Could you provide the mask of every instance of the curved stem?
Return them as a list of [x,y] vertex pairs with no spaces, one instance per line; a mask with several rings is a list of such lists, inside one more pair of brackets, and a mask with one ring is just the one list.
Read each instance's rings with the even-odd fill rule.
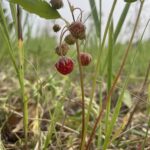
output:
[[104,100],[105,104],[104,102],[104,106],[101,110],[97,118],[93,128],[92,132],[88,141],[88,143],[86,147],[86,150],[88,150],[94,136],[97,128],[97,126],[99,123],[102,117],[104,111],[106,107],[113,92],[115,88],[117,82],[121,74],[124,67],[125,63],[127,59],[128,54],[131,47],[132,43],[135,33],[139,20],[141,12],[143,7],[144,1],[142,1],[140,7],[137,18],[135,24],[130,40],[129,44],[126,50],[125,54],[123,58],[123,60],[121,64],[120,68],[115,79],[111,88],[108,94],[105,98]]
[[[73,10],[73,14],[75,10],[79,10],[80,12],[79,16],[77,17],[77,21],[79,19],[81,23],[83,15],[83,11],[79,8],[74,8]],[[80,16],[80,20],[79,18]]]
[[63,30],[67,27],[65,26],[62,30],[60,37],[59,50],[60,51],[62,58],[63,56],[63,54],[61,46],[63,37],[64,35],[68,30],[66,29],[67,30]]
[[63,27],[60,37],[60,40],[59,45],[61,45],[64,34],[68,31],[66,30],[68,29],[64,30],[66,27],[67,26]]

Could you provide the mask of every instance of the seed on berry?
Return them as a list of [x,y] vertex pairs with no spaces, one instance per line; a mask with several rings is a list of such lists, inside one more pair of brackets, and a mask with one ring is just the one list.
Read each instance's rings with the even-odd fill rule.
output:
[[65,57],[61,57],[55,65],[56,68],[58,72],[59,72],[64,75],[66,75],[72,72],[73,70],[74,64],[71,58]]
[[73,36],[72,34],[68,34],[65,38],[65,42],[70,45],[73,45],[76,41],[76,40]]
[[84,24],[78,21],[74,22],[69,26],[69,30],[73,36],[77,39],[83,39],[83,36],[85,39],[85,32],[86,28],[85,28]]
[[65,43],[64,43],[60,45],[55,48],[55,52],[60,56],[65,56],[67,53],[69,49],[68,45]]
[[50,2],[52,7],[55,9],[59,9],[63,7],[63,1],[61,0],[51,0]]
[[92,56],[88,53],[84,52],[80,52],[79,58],[80,58],[81,65],[84,66],[88,66],[90,63],[92,59]]
[[60,25],[56,24],[53,26],[53,31],[56,32],[60,31],[61,28]]

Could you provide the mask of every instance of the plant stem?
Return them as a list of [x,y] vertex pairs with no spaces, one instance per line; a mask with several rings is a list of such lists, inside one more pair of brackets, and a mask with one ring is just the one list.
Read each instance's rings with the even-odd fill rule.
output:
[[21,93],[22,97],[22,101],[23,115],[24,130],[25,138],[25,149],[27,150],[28,148],[27,143],[28,139],[27,141],[28,137],[28,102],[25,95],[24,82],[24,56],[23,41],[22,29],[21,24],[21,10],[18,4],[17,7],[17,19],[18,23],[17,21],[18,29],[18,49],[19,61],[20,65],[19,69],[20,83]]
[[88,150],[91,143],[95,134],[97,127],[97,126],[101,119],[104,111],[106,107],[113,92],[115,88],[117,82],[121,74],[127,59],[128,54],[131,47],[132,43],[135,33],[139,20],[141,13],[143,7],[144,1],[141,1],[141,3],[137,18],[135,24],[132,34],[130,39],[129,44],[125,52],[125,56],[124,54],[123,60],[120,67],[115,79],[111,88],[107,96],[105,97],[104,102],[104,106],[99,113],[99,114],[96,120],[91,134],[86,147],[86,150]]
[[17,21],[18,25],[17,23],[18,29],[18,48],[19,52],[18,50],[20,64],[20,68],[18,68],[15,57],[13,51],[12,47],[12,43],[11,43],[8,29],[6,23],[2,8],[1,3],[0,4],[0,16],[1,20],[0,25],[0,29],[2,32],[2,34],[8,46],[8,51],[12,62],[14,67],[17,74],[17,75],[19,82],[21,90],[23,110],[24,110],[24,118],[23,116],[24,124],[24,128],[26,143],[25,141],[26,148],[27,146],[27,130],[28,120],[28,116],[26,112],[27,112],[27,105],[23,105],[27,102],[25,97],[24,88],[24,58],[23,43],[22,32],[21,25],[20,10],[18,5],[17,8]]
[[68,1],[70,0],[67,0],[69,6],[69,10],[70,9],[73,21],[75,22],[75,16],[74,16],[72,7],[70,2]]
[[[80,149],[82,150],[82,144],[84,140],[85,130],[85,107],[84,92],[84,85],[83,76],[83,72],[80,59],[80,55],[79,42],[80,41],[76,40],[76,44],[77,56],[78,63],[80,76],[80,84],[81,88],[82,102],[82,130],[81,141],[81,145]],[[75,18],[73,12],[72,7],[69,1],[70,0],[67,0],[70,10],[72,16],[73,22],[75,22]]]
[[85,106],[84,91],[84,85],[83,76],[83,72],[80,59],[80,55],[79,44],[78,40],[76,40],[76,44],[77,54],[78,65],[79,65],[80,79],[81,90],[82,98],[82,130],[81,141],[81,145],[82,145],[84,133],[85,131]]
[[[102,36],[102,0],[100,0],[99,3],[99,17],[100,15],[99,19],[100,23],[100,28],[99,26],[100,30],[99,43],[99,50],[101,48]],[[101,137],[102,133],[102,129],[103,128],[99,127],[98,132],[98,138],[97,143],[97,147],[100,147],[102,140],[102,135]],[[102,92],[100,92],[99,105],[99,109],[101,109],[102,105]],[[103,91],[101,90],[102,88],[102,83],[100,83],[99,86],[100,91]],[[100,125],[100,122],[99,123]]]

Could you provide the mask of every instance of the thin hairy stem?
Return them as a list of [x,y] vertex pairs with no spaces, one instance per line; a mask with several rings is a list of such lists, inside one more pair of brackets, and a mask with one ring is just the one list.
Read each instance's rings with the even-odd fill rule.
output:
[[[82,129],[81,142],[81,146],[82,144],[84,139],[84,136],[85,132],[84,134],[85,130],[85,106],[84,91],[84,83],[83,76],[83,72],[80,59],[80,49],[79,42],[80,41],[76,40],[76,44],[77,56],[78,63],[80,76],[80,84],[81,88],[82,102]],[[75,17],[73,11],[76,9],[72,9],[72,7],[69,1],[69,0],[68,1],[69,7],[72,15],[73,21],[74,23],[75,21]],[[81,147],[82,150],[82,145]],[[80,10],[81,12],[81,9]]]
[[85,129],[84,131],[85,125],[85,106],[84,91],[84,85],[83,76],[83,72],[80,59],[80,55],[79,44],[78,40],[76,40],[76,44],[77,54],[78,65],[79,65],[80,79],[81,90],[82,98],[82,131],[81,140],[81,144],[83,141],[83,137],[84,133]]

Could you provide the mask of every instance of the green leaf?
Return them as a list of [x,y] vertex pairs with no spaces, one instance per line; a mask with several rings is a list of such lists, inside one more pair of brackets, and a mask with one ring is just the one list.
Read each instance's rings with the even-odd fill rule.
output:
[[136,2],[138,0],[124,0],[124,1],[129,3]]
[[29,12],[32,13],[39,15],[41,17],[48,19],[53,19],[60,18],[60,15],[57,10],[53,9],[46,1],[38,0],[11,0],[9,1],[20,5],[24,8],[22,9],[24,9]]

